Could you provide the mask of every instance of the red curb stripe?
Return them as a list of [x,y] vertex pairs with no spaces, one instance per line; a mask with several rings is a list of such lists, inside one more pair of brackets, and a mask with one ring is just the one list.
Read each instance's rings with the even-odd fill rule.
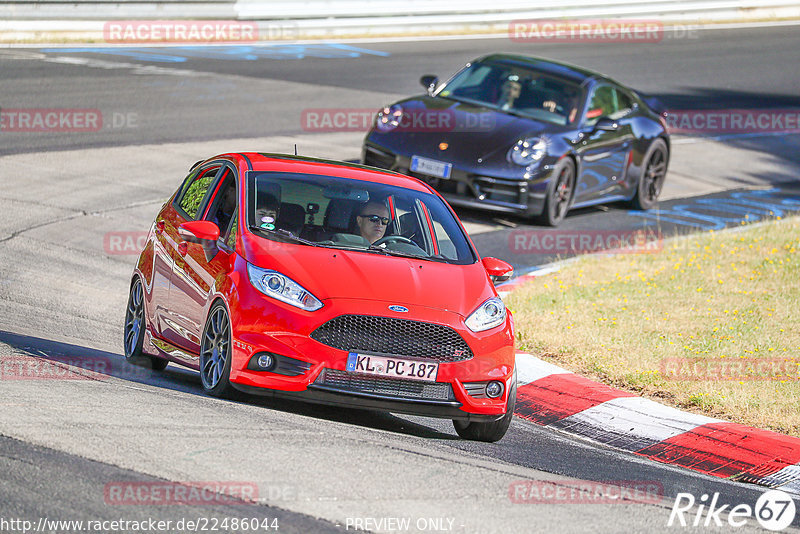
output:
[[547,425],[612,399],[623,397],[637,396],[632,393],[624,392],[571,373],[553,374],[518,388],[515,411],[516,415],[542,425]]
[[665,463],[681,466],[722,478],[760,479],[775,473],[788,466],[800,462],[800,439],[738,424],[723,422],[704,425],[685,433],[637,451],[637,454]]

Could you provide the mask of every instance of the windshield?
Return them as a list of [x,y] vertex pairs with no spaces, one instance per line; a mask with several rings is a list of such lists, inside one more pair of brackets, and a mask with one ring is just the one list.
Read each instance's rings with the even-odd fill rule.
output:
[[309,245],[362,251],[369,253],[404,256],[458,264],[474,263],[476,258],[461,228],[444,202],[433,194],[370,182],[336,177],[289,173],[250,171],[247,175],[247,224],[253,233],[265,239]]
[[438,92],[437,96],[474,103],[543,121],[560,125],[570,124],[577,119],[579,106],[583,99],[583,91],[580,86],[560,78],[518,64],[499,61],[476,62],[460,72]]

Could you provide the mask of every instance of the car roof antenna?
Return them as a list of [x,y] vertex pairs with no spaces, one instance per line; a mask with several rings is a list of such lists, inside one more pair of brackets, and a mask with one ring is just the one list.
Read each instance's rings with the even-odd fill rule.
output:
[[295,142],[294,147],[294,151],[296,157],[298,154],[297,149],[297,145]]

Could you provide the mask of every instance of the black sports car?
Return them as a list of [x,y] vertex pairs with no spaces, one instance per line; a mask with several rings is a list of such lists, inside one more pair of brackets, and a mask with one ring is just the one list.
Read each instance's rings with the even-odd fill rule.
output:
[[434,187],[454,205],[503,211],[533,217],[548,225],[556,226],[570,209],[615,201],[626,201],[639,210],[654,206],[663,186],[669,160],[670,142],[664,117],[654,105],[634,91],[598,73],[567,64],[525,56],[494,54],[475,60],[442,85],[432,74],[420,78],[428,93],[403,100],[381,109],[363,144],[362,161],[367,165],[394,170],[422,179]]

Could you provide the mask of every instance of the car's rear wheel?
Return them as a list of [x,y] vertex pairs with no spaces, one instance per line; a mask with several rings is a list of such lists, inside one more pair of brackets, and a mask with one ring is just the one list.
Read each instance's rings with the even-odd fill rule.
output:
[[231,328],[227,310],[222,303],[218,301],[210,310],[202,336],[199,365],[202,385],[205,391],[210,395],[218,397],[229,396],[233,391],[230,382],[231,357],[232,353],[231,340]]
[[137,275],[131,287],[126,312],[124,331],[124,351],[126,362],[137,365],[144,365],[148,362],[153,370],[163,370],[169,364],[166,359],[143,355],[143,343],[145,326],[144,313],[143,288],[141,280]]
[[552,175],[554,177],[546,197],[542,214],[537,217],[537,221],[542,224],[554,227],[561,223],[569,210],[573,195],[576,181],[575,178],[575,165],[569,157],[565,157],[557,163]]
[[506,433],[512,419],[515,407],[517,386],[516,373],[515,373],[509,395],[506,414],[501,418],[492,422],[468,422],[457,420],[452,420],[457,433],[461,438],[475,441],[494,442],[499,441]]
[[632,206],[636,209],[641,210],[646,210],[652,208],[656,203],[663,187],[668,164],[668,150],[666,144],[663,139],[657,138],[653,142],[646,153],[636,192],[631,202]]

